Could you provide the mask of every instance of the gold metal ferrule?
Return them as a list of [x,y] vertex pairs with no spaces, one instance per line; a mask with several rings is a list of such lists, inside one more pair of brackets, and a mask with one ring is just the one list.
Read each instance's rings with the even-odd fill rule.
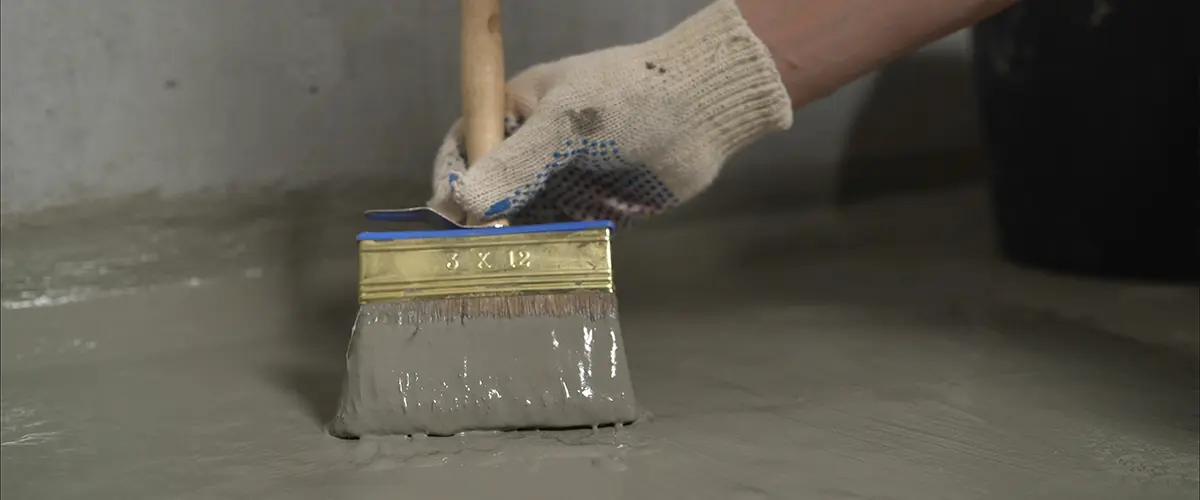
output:
[[457,237],[387,240],[363,240],[359,242],[360,269],[359,302],[364,303],[422,298],[489,296],[586,291],[613,291],[609,228],[596,228],[577,231]]

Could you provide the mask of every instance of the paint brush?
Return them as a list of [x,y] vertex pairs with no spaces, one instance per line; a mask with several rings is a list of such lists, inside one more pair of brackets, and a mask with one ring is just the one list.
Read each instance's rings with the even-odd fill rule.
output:
[[[392,434],[448,435],[474,430],[558,429],[628,423],[636,419],[636,403],[626,363],[614,291],[611,252],[612,222],[594,221],[516,226],[463,226],[425,207],[413,209],[369,211],[367,219],[430,222],[436,229],[363,233],[359,235],[359,310],[346,356],[347,372],[340,404],[328,431],[339,437]],[[504,138],[504,79],[498,0],[462,0],[464,129],[469,161],[481,157]]]

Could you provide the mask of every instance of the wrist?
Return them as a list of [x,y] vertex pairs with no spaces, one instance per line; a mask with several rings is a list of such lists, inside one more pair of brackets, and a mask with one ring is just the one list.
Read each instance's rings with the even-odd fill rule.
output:
[[716,0],[666,33],[644,44],[640,57],[645,58],[645,70],[656,73],[664,94],[676,98],[681,109],[687,109],[683,124],[695,139],[709,145],[709,160],[721,162],[728,156],[765,134],[790,128],[793,119],[792,106],[785,87],[767,46],[757,38],[740,13],[733,0]]
[[810,0],[736,0],[737,5],[750,28],[768,48],[794,108],[798,108],[823,97],[888,62],[921,46],[965,28],[1015,3],[1018,0],[890,0],[886,1]]
[[789,35],[794,31],[793,23],[788,22],[788,16],[779,13],[781,7],[780,2],[773,0],[736,0],[736,4],[748,27],[765,46],[787,93],[792,109],[799,109],[812,100],[804,90],[804,81],[798,64],[790,59],[786,49]]

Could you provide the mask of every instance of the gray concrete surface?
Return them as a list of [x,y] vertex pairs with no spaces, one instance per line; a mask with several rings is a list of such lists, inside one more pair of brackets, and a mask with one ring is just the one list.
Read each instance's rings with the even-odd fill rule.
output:
[[[335,180],[366,180],[424,184],[440,138],[458,113],[458,2],[442,1],[308,0],[263,3],[234,0],[4,0],[0,5],[0,123],[0,214],[5,222],[15,214],[130,196],[174,197],[202,192],[231,194],[307,187]],[[799,114],[792,132],[761,143],[736,162],[742,168],[774,168],[778,156],[807,165],[805,182],[828,198],[836,186],[837,168],[850,144],[858,155],[881,156],[969,148],[977,144],[974,107],[970,96],[967,36],[959,33],[933,44],[885,71],[868,76]],[[563,0],[504,1],[507,65],[511,74],[537,62],[652,37],[705,4],[706,0],[584,2]]]
[[757,213],[736,212],[716,202],[735,189],[720,189],[710,204],[617,236],[615,252],[618,291],[632,379],[648,417],[630,428],[579,432],[466,435],[452,438],[337,440],[320,428],[335,407],[349,325],[355,313],[353,232],[365,226],[340,207],[351,197],[307,194],[273,204],[136,205],[99,210],[71,225],[48,223],[5,228],[1,366],[3,403],[0,457],[4,498],[606,498],[997,499],[1195,499],[1200,492],[1200,407],[1197,378],[1200,292],[1193,288],[1080,279],[1015,268],[994,257],[983,190],[965,189],[890,197],[847,207],[805,210],[760,195]]

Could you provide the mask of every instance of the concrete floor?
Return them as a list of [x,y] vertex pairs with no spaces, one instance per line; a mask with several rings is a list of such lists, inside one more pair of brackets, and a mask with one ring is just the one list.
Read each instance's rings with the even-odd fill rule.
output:
[[1199,293],[1196,288],[1105,282],[1044,274],[1003,264],[994,256],[981,189],[966,189],[880,201],[848,209],[773,215],[682,218],[618,235],[616,272],[627,352],[639,401],[653,416],[625,430],[469,435],[450,438],[337,440],[320,428],[335,406],[354,307],[353,223],[291,210],[187,221],[195,231],[132,221],[118,229],[84,225],[86,249],[46,227],[27,227],[4,234],[2,489],[5,498],[440,498],[1033,499],[1195,499],[1200,493]]

